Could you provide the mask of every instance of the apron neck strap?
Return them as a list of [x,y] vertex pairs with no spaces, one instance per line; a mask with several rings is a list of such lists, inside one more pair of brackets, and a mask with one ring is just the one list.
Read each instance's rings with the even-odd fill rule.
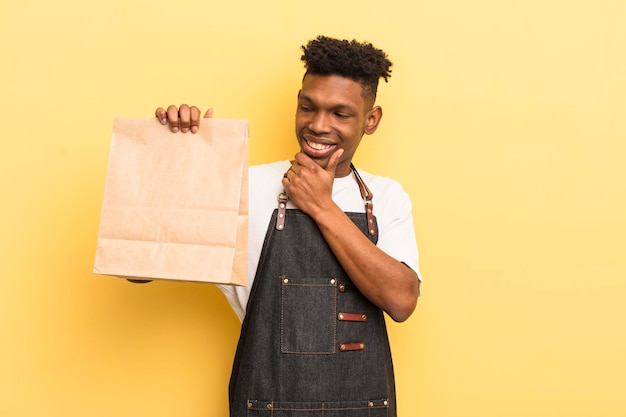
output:
[[360,193],[362,198],[364,202],[366,212],[367,220],[368,231],[370,235],[375,236],[376,234],[376,223],[374,222],[373,209],[373,202],[372,204],[373,195],[363,180],[353,164],[351,162],[350,167],[354,175],[356,181],[359,187]]

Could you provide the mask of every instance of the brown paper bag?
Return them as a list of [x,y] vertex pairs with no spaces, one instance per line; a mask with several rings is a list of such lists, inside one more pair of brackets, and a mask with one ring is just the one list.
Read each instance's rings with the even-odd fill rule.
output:
[[95,260],[94,273],[139,279],[161,279],[245,285],[247,266],[248,184],[247,149],[248,123],[243,120],[202,119],[198,133],[172,133],[155,118],[119,118],[114,121]]

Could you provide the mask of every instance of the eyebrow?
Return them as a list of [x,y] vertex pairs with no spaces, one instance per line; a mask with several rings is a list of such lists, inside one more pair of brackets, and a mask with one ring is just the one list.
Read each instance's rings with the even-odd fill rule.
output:
[[[330,107],[331,110],[356,110],[355,106],[353,105],[342,103],[338,103]],[[314,100],[310,97],[305,94],[301,93],[299,97],[299,100],[303,100],[307,102],[312,104],[316,104]]]

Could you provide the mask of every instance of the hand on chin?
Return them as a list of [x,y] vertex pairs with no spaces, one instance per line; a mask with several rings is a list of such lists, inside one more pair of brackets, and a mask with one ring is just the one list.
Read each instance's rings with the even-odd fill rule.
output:
[[307,158],[314,162],[315,163],[323,169],[327,169],[326,168],[329,162],[329,157],[325,156],[326,157],[319,157],[313,156],[307,153],[303,150],[301,150],[300,153],[307,156]]

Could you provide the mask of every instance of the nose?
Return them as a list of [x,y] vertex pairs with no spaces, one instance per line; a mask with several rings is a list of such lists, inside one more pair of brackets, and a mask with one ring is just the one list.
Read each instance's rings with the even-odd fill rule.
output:
[[322,133],[326,133],[330,131],[330,128],[328,116],[325,112],[317,111],[311,118],[308,126],[309,130],[317,134]]

